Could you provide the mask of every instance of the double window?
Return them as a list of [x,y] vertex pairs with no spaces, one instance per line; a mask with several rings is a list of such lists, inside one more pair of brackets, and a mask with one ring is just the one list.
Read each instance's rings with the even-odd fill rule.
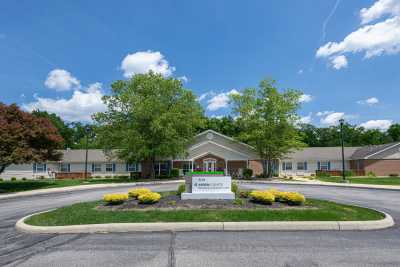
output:
[[70,164],[68,163],[60,163],[60,171],[63,172],[70,172]]
[[134,163],[130,164],[127,163],[126,166],[126,171],[129,172],[139,172],[139,167],[138,163]]
[[291,170],[293,169],[292,162],[282,162],[282,170],[287,171],[287,170]]
[[330,162],[328,161],[320,161],[319,164],[319,168],[317,168],[321,171],[329,171],[330,169]]
[[113,163],[106,163],[105,168],[106,172],[115,172],[115,164]]
[[297,170],[301,170],[303,171],[307,170],[307,162],[297,162]]
[[34,163],[33,167],[33,171],[36,173],[43,173],[47,171],[47,167],[45,163]]
[[92,166],[92,172],[100,172],[102,171],[101,164],[102,163],[93,163]]

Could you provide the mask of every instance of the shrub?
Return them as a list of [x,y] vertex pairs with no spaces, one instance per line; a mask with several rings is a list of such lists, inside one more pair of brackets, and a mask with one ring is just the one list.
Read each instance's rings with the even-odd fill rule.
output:
[[253,174],[253,170],[248,168],[245,168],[243,171],[243,176],[245,179],[249,179],[251,178]]
[[393,174],[389,174],[389,177],[397,177],[400,175],[396,173],[391,173]]
[[284,201],[283,197],[285,193],[286,192],[279,191],[279,190],[275,188],[272,188],[267,191],[268,192],[274,195],[275,199],[275,201],[279,202],[283,202]]
[[146,193],[139,195],[138,199],[139,201],[139,203],[146,204],[152,204],[157,202],[161,199],[161,195],[158,193],[153,192],[149,192],[147,193]]
[[238,193],[238,189],[239,191],[237,183],[233,182],[231,184],[231,190],[236,196]]
[[234,200],[233,203],[235,205],[236,205],[240,206],[244,204],[244,203],[243,199],[238,199],[238,198]]
[[282,196],[282,200],[285,202],[290,205],[300,205],[304,204],[306,200],[304,196],[304,195],[301,194],[297,192],[283,192]]
[[28,179],[25,177],[23,177],[22,180],[25,181]]
[[368,178],[369,177],[376,177],[376,174],[374,172],[370,171],[367,173]]
[[182,196],[180,195],[186,191],[186,185],[184,184],[180,184],[178,188],[177,195]]
[[18,179],[15,177],[11,177],[11,181],[16,181]]
[[122,193],[116,193],[114,194],[106,194],[103,196],[103,200],[109,204],[114,205],[120,204],[127,200],[128,198],[128,194]]
[[317,177],[323,178],[326,177],[324,178],[330,177],[332,176],[328,173],[323,171],[317,171],[316,174]]
[[4,181],[3,180],[3,178],[0,178],[0,182]]
[[265,191],[252,191],[250,194],[251,197],[254,202],[256,202],[264,204],[272,204],[275,200],[275,199],[274,195],[269,192]]
[[144,188],[138,188],[130,190],[129,191],[128,193],[129,197],[130,197],[138,199],[140,195],[147,193],[150,193],[151,191],[150,189]]
[[174,168],[172,169],[171,170],[170,175],[173,177],[179,177],[179,169],[175,168]]
[[250,193],[249,191],[240,191],[239,196],[241,198],[248,198]]
[[44,176],[40,176],[39,178],[40,180],[44,180],[46,178]]
[[346,170],[348,171],[345,171],[345,176],[348,177],[353,177],[354,176],[354,172],[350,170]]

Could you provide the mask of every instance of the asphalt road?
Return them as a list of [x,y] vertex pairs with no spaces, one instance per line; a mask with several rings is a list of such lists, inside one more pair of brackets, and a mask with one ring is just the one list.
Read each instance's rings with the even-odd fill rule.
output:
[[[57,235],[52,234],[36,235],[18,233],[14,229],[14,224],[19,218],[32,213],[78,202],[99,199],[106,192],[126,191],[126,188],[113,188],[59,194],[54,194],[5,200],[0,200],[0,266],[189,266],[193,267],[198,266],[400,266],[400,229],[398,225],[389,229],[374,231],[321,231],[249,232],[209,232],[118,234],[79,234]],[[274,187],[299,191],[310,197],[320,198],[381,209],[391,214],[396,222],[400,222],[400,192],[381,190],[295,185],[274,185]],[[176,185],[151,186],[155,190],[170,190],[176,188]],[[267,185],[253,184],[242,187],[262,188],[271,187]]]

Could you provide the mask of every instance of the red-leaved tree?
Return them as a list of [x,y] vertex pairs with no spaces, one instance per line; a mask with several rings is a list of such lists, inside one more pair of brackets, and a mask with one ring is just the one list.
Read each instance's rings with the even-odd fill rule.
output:
[[56,129],[48,119],[36,117],[27,112],[21,111],[16,104],[6,105],[0,102],[0,174],[4,171],[6,167],[12,164],[18,164],[35,162],[54,161],[58,161],[62,155],[56,150],[62,145],[63,140]]

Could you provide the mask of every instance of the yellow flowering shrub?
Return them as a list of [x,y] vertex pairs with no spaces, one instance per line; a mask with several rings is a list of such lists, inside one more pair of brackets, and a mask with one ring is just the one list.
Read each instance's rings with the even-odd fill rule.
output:
[[251,199],[256,202],[258,202],[264,204],[272,204],[275,200],[275,198],[273,194],[267,191],[252,191],[250,194]]
[[161,196],[159,193],[152,192],[148,192],[143,194],[142,194],[138,196],[139,203],[146,204],[152,204],[158,202],[160,200]]
[[103,196],[103,200],[109,204],[115,205],[116,204],[120,204],[124,202],[124,201],[128,199],[128,194],[122,193],[115,193],[113,194],[106,194]]
[[286,192],[280,191],[279,190],[275,188],[272,188],[267,191],[268,192],[274,195],[275,199],[275,201],[279,202],[283,200],[283,197],[285,193]]
[[282,199],[282,200],[290,205],[300,205],[304,204],[306,200],[305,196],[297,192],[283,192]]
[[146,193],[150,193],[151,191],[150,189],[144,188],[137,188],[135,189],[129,190],[128,195],[129,193],[129,197],[136,198],[137,200],[139,196]]

